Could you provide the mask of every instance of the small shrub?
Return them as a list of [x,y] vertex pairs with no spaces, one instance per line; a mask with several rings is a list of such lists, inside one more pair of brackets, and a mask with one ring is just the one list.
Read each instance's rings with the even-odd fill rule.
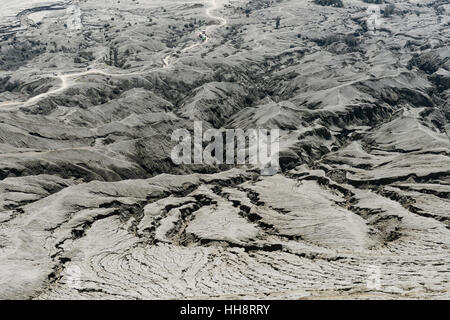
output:
[[278,16],[276,19],[276,29],[279,29],[281,21],[281,17]]
[[389,17],[394,13],[395,9],[395,5],[393,4],[387,4],[385,8],[383,14],[384,17]]
[[363,2],[373,4],[383,4],[384,2],[384,0],[363,0]]

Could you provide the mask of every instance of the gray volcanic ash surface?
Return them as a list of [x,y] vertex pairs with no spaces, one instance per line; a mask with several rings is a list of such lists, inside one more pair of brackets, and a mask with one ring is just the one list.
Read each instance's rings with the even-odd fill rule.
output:
[[[450,298],[450,50],[450,4],[444,0],[385,1],[379,5],[360,0],[321,1],[309,0],[119,0],[78,0],[69,1],[21,1],[16,5],[8,2],[0,20],[0,299],[113,299],[254,298],[259,299],[338,298],[367,299]],[[205,129],[280,129],[280,171],[264,175],[250,165],[175,164],[171,158],[173,131],[183,128],[193,133],[195,121],[200,121]]]

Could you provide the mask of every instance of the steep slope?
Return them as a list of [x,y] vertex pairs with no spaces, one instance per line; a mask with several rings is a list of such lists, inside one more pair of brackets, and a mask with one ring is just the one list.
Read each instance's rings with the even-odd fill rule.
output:
[[[449,77],[450,69],[448,4],[444,1],[396,1],[393,13],[379,14],[377,28],[370,29],[368,4],[358,0],[344,0],[344,7],[320,6],[309,0],[193,1],[128,0],[99,2],[88,0],[15,8],[0,26],[0,297],[42,299],[78,298],[121,299],[221,298],[449,298],[450,266],[450,174]],[[280,129],[280,171],[265,175],[250,165],[176,165],[171,161],[172,133],[178,129],[194,130],[194,121],[201,121],[205,129]],[[375,269],[381,281],[378,287],[367,285]],[[199,39],[203,29],[207,37]]]

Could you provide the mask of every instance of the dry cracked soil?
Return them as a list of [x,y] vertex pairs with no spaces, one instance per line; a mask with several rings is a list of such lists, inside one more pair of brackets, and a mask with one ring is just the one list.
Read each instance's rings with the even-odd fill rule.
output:
[[[450,299],[450,50],[450,4],[447,0],[341,1],[309,0],[134,0],[0,1],[0,36],[0,299],[247,299],[406,299]],[[171,159],[172,132],[177,129],[193,130],[194,121],[201,121],[204,128],[227,129],[280,128],[280,171],[265,175],[250,165],[175,165]]]

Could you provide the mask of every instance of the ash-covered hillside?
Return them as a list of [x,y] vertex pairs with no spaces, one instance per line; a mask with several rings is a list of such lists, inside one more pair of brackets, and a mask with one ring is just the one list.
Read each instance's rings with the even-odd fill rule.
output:
[[[450,50],[450,4],[444,0],[375,1],[349,0],[104,0],[28,1],[8,5],[0,17],[0,298],[49,299],[312,298],[449,298],[450,264]],[[205,129],[280,129],[280,171],[265,175],[250,165],[174,164],[170,154],[177,142],[170,139],[174,130],[185,129],[193,133],[195,121],[200,121]]]

